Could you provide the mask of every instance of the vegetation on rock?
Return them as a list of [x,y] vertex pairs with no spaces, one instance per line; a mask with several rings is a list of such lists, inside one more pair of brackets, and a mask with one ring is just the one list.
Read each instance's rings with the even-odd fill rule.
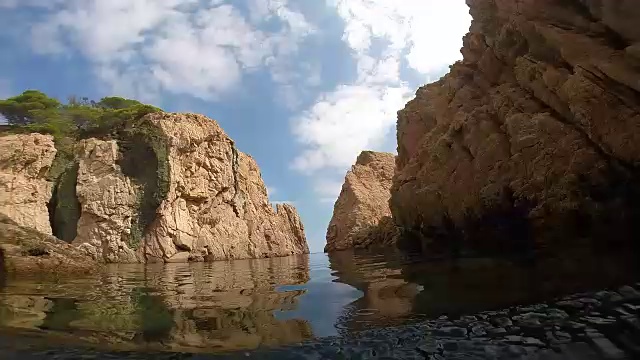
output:
[[[56,157],[49,171],[47,178],[54,183],[54,193],[49,206],[52,226],[55,236],[68,242],[75,238],[77,222],[80,217],[80,206],[76,197],[75,189],[78,167],[74,153],[74,147],[76,140],[90,137],[116,139],[120,144],[120,164],[125,174],[133,179],[140,187],[139,217],[133,221],[130,244],[135,248],[139,243],[145,228],[153,219],[155,210],[166,196],[169,188],[169,181],[166,142],[160,130],[142,119],[146,114],[162,111],[158,108],[138,101],[119,97],[105,97],[96,102],[87,98],[70,97],[65,104],[37,90],[28,90],[19,95],[0,101],[0,114],[6,119],[8,132],[34,132],[50,134],[54,137],[57,151]],[[141,163],[153,165],[140,167]]]

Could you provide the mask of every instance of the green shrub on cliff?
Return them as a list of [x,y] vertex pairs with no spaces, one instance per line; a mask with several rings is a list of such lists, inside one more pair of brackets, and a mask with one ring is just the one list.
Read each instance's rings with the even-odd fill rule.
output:
[[37,90],[28,90],[19,95],[0,101],[0,112],[7,120],[8,125],[15,131],[41,132],[53,135],[57,141],[67,137],[71,138],[87,136],[94,134],[108,135],[123,129],[129,123],[149,113],[161,111],[159,108],[134,100],[117,97],[104,97],[98,102],[84,98],[70,97],[66,105]]
[[153,221],[156,209],[165,198],[169,189],[169,177],[167,145],[161,130],[141,118],[150,113],[162,111],[158,108],[138,101],[119,97],[105,97],[96,102],[85,97],[79,98],[72,95],[65,104],[37,90],[28,90],[19,95],[0,101],[0,114],[6,118],[9,132],[36,132],[50,134],[54,137],[57,153],[47,176],[48,180],[55,183],[53,196],[49,204],[50,214],[54,233],[57,237],[66,241],[72,241],[75,237],[75,230],[80,214],[80,207],[75,192],[78,169],[78,165],[74,155],[74,145],[77,140],[92,137],[104,139],[117,139],[120,150],[119,163],[124,174],[140,185],[138,215],[133,221],[129,243],[134,249],[138,246],[145,228]]

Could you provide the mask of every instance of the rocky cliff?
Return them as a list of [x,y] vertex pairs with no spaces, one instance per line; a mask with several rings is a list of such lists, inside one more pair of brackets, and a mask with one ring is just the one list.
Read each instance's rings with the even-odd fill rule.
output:
[[[257,165],[251,157],[237,150],[233,142],[214,121],[200,115],[155,113],[107,134],[79,140],[72,146],[72,150],[58,156],[51,136],[34,134],[0,136],[0,211],[19,224],[61,238],[95,259],[106,262],[177,262],[268,257],[309,253],[303,227],[295,208],[289,205],[278,205],[275,210],[268,200],[266,190]],[[49,171],[54,163],[58,174]]]
[[48,172],[56,155],[56,150],[52,136],[37,134],[18,134],[0,136],[0,214],[4,214],[10,218],[19,225],[32,228],[42,233],[51,235],[52,231],[50,225],[47,205],[52,194],[52,183],[47,178]]
[[467,0],[473,20],[469,33],[464,37],[463,60],[453,65],[449,73],[437,82],[421,87],[412,101],[398,113],[397,135],[398,154],[390,204],[395,223],[402,228],[405,245],[426,249],[461,251],[468,249],[499,251],[568,244],[572,238],[581,239],[587,234],[610,245],[617,240],[631,239],[638,234],[638,167],[640,159],[640,30],[640,8],[636,1],[554,0]]
[[373,245],[383,245],[392,242],[394,238],[394,229],[390,217],[391,213],[388,205],[394,170],[395,158],[394,154],[368,151],[363,151],[358,157],[356,162],[347,174],[340,194],[335,204],[332,218],[327,231],[325,251],[336,251],[351,248],[363,248]]

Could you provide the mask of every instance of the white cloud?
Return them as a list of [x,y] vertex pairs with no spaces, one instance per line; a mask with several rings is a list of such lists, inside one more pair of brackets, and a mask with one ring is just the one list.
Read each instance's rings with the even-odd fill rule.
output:
[[377,0],[326,0],[328,6],[335,10],[344,23],[343,40],[351,50],[355,61],[357,78],[354,82],[339,85],[332,91],[321,95],[311,107],[293,119],[292,132],[304,148],[293,161],[292,167],[316,178],[315,192],[323,202],[335,201],[340,189],[341,180],[337,174],[343,175],[361,151],[366,149],[381,150],[395,127],[396,114],[413,95],[413,91],[408,84],[425,80],[405,78],[400,68],[404,64],[429,79],[446,66],[461,58],[459,50],[462,44],[462,36],[467,32],[471,20],[464,0],[409,0],[399,1]]
[[395,114],[411,96],[411,92],[405,85],[397,85],[396,87],[374,86],[368,84],[342,85],[333,92],[323,95],[310,109],[295,120],[293,131],[298,140],[305,146],[305,150],[293,161],[293,168],[309,174],[315,171],[327,168],[342,170],[348,168],[363,149],[379,147],[395,122]]
[[[162,91],[191,95],[208,100],[235,88],[240,82],[244,74],[264,67],[285,73],[291,64],[291,55],[296,53],[301,42],[315,30],[301,13],[291,10],[286,0],[250,0],[262,16],[258,17],[253,9],[248,19],[235,7],[217,0],[206,3],[198,0],[57,0],[60,4],[41,21],[31,26],[31,40],[34,50],[41,53],[64,55],[74,50],[79,52],[95,65],[96,74],[114,90],[124,94],[144,98]],[[266,20],[277,21],[279,25],[276,30],[267,31],[259,29]],[[36,1],[18,5],[8,0],[0,0],[7,6],[33,5]]]

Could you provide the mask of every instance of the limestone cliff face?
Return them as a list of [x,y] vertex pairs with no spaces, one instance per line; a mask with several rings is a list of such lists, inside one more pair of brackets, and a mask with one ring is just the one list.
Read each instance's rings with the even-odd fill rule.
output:
[[18,134],[16,135],[7,135],[0,137],[0,213],[5,215],[19,225],[37,230],[42,233],[51,235],[52,231],[50,224],[47,206],[52,194],[52,182],[47,180],[47,175],[56,155],[56,150],[52,137],[48,135],[34,134]]
[[[122,263],[152,261],[178,262],[269,257],[308,253],[304,229],[296,210],[291,205],[278,205],[275,210],[268,201],[266,189],[255,161],[249,156],[237,150],[233,142],[214,121],[201,115],[157,113],[149,115],[101,139],[90,138],[77,141],[72,150],[57,158],[52,137],[38,134],[0,136],[0,212],[19,224],[61,238],[92,258],[101,262]],[[54,159],[59,170],[54,184],[46,179]]]
[[254,258],[309,253],[302,224],[294,208],[288,205],[280,205],[275,212],[268,200],[266,190],[257,165],[251,157],[238,151],[233,142],[214,121],[199,115],[155,114],[149,116],[149,121],[161,130],[168,144],[169,188],[166,198],[157,210],[156,219],[149,227],[143,240],[143,251],[148,260],[159,259],[227,259]]
[[113,263],[120,262],[137,262],[136,253],[128,246],[128,241],[131,236],[132,219],[136,216],[139,191],[129,178],[123,174],[121,168],[117,163],[119,154],[116,140],[105,141],[94,139],[81,140],[77,147],[77,154],[78,168],[76,192],[80,207],[80,217],[77,224],[77,234],[72,243],[89,253],[94,258]]
[[[347,174],[340,194],[335,204],[332,218],[327,231],[325,251],[336,251],[351,248],[362,248],[375,244],[392,242],[393,238],[393,226],[386,226],[391,224],[389,217],[391,213],[388,205],[394,170],[395,158],[394,154],[368,151],[363,151],[358,157],[356,163]],[[388,235],[385,230],[389,230],[391,236],[384,236]]]
[[637,173],[640,157],[640,29],[640,8],[636,1],[542,0],[467,0],[474,21],[464,39],[463,60],[453,65],[447,76],[418,90],[415,98],[399,112],[397,128],[398,154],[390,204],[394,220],[404,231],[404,238],[423,247],[436,244],[440,238],[455,239],[483,247],[497,233],[505,239],[526,239],[525,233],[533,232],[537,239],[558,243],[565,241],[559,230],[594,235],[610,241],[612,236],[604,236],[604,230],[615,227],[626,236],[636,231],[630,225],[639,219],[634,202],[638,200]]

